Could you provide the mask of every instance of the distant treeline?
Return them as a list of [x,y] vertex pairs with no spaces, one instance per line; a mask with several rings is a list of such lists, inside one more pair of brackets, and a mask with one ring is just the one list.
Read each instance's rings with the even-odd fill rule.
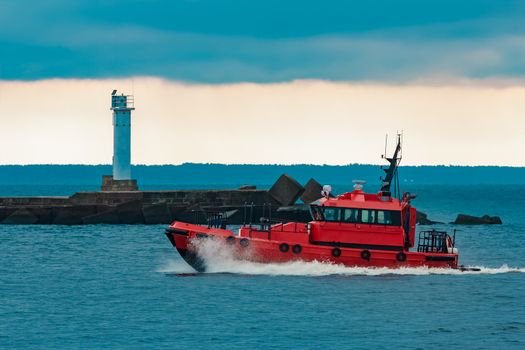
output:
[[[313,177],[321,183],[340,184],[348,184],[354,179],[364,180],[370,183],[379,183],[379,178],[383,173],[379,166],[354,164],[342,166],[322,165],[235,165],[186,163],[181,165],[136,165],[132,167],[132,177],[138,180],[139,185],[166,185],[177,184],[184,185],[199,184],[222,185],[240,184],[271,185],[282,173],[287,173],[303,184]],[[460,166],[402,166],[399,171],[399,178],[402,183],[406,182],[416,184],[525,184],[525,167],[478,166],[474,167]],[[112,170],[111,165],[7,165],[0,167],[0,185],[100,185],[102,175],[111,174]]]

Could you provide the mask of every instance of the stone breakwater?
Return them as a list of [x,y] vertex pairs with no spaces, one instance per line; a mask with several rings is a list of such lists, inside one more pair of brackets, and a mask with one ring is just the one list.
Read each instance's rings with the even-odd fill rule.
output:
[[[251,222],[257,222],[263,217],[277,221],[286,221],[307,222],[311,219],[308,205],[303,203],[310,203],[320,198],[322,187],[316,180],[311,179],[303,186],[284,173],[269,190],[262,190],[250,185],[243,186],[238,189],[222,190],[125,191],[119,190],[118,186],[110,186],[108,176],[103,183],[101,192],[77,192],[71,196],[51,197],[0,197],[0,224],[80,225],[87,224],[169,224],[175,220],[203,224],[215,219],[217,214],[221,215],[224,222],[228,224],[241,224]],[[483,224],[502,224],[501,218],[486,216],[480,217],[460,214],[452,224],[466,225]],[[442,224],[429,219],[425,213],[418,212],[416,221],[420,225]]]
[[200,223],[205,223],[217,213],[221,213],[228,224],[241,224],[252,218],[256,220],[262,216],[274,219],[308,221],[308,213],[302,205],[295,204],[300,199],[307,203],[320,197],[321,185],[312,179],[304,187],[288,175],[282,175],[269,190],[256,189],[255,186],[244,186],[238,189],[226,190],[184,190],[162,191],[118,191],[78,192],[70,196],[58,197],[0,197],[0,224],[44,224],[70,225],[93,224],[166,224],[176,220]]

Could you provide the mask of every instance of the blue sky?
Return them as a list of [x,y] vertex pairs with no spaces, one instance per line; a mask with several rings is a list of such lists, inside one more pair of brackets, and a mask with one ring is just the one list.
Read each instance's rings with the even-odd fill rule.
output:
[[89,0],[10,1],[0,0],[0,80],[29,80],[49,78],[96,78],[142,76],[154,76],[177,80],[207,83],[252,82],[276,82],[300,79],[401,82],[440,77],[492,78],[524,78],[525,71],[525,1],[498,0],[356,1],[287,1],[195,0],[161,1],[150,0],[104,1]]

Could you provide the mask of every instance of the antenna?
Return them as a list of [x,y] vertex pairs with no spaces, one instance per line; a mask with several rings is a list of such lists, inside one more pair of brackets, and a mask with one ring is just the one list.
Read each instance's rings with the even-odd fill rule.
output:
[[388,132],[385,136],[385,150],[383,154],[382,158],[386,157],[387,151],[388,136]]
[[[400,138],[400,144],[403,145],[404,138],[404,134],[402,129],[401,131]],[[400,159],[399,163],[401,161],[403,152],[403,148],[401,146],[400,153]]]

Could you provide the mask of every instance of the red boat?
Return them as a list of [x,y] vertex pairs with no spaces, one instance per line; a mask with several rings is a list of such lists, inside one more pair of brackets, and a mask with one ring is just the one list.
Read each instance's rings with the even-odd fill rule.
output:
[[199,252],[201,244],[209,239],[220,243],[218,249],[229,249],[235,259],[264,263],[286,262],[294,260],[327,262],[349,266],[382,267],[394,268],[407,267],[419,267],[458,268],[458,252],[455,246],[455,232],[452,236],[445,232],[432,230],[420,232],[417,246],[415,249],[416,219],[416,210],[410,202],[416,197],[406,193],[398,198],[390,192],[392,185],[398,194],[397,167],[400,161],[401,144],[399,137],[393,158],[386,158],[390,164],[379,192],[375,194],[363,192],[363,182],[355,181],[354,190],[337,196],[332,196],[330,186],[323,187],[322,198],[310,204],[311,221],[307,223],[290,222],[273,224],[263,218],[259,225],[248,224],[241,227],[236,234],[231,230],[212,224],[206,226],[174,221],[166,231],[166,235],[185,261],[198,271],[206,271],[206,262]]

